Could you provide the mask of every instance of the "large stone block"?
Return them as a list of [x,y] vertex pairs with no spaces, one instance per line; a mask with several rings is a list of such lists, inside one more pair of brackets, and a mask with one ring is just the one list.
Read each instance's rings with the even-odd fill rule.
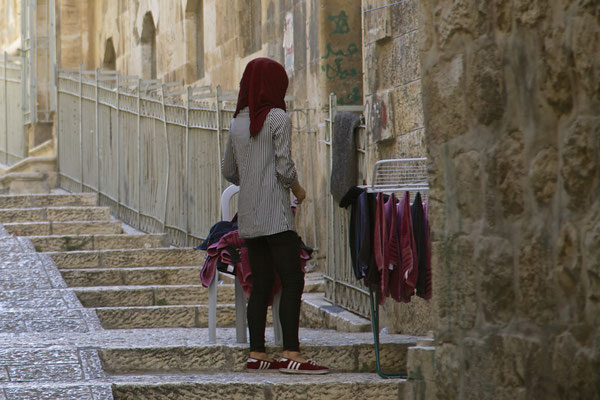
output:
[[600,359],[597,353],[591,348],[587,348],[577,341],[577,340],[570,332],[566,332],[555,338],[552,348],[552,371],[556,384],[557,398],[566,399],[592,399],[597,398],[600,394],[598,386],[600,379]]
[[507,217],[519,215],[524,211],[524,188],[526,183],[525,174],[524,136],[522,132],[518,131],[513,131],[509,133],[501,136],[498,146],[494,150],[494,158],[496,161],[496,184],[500,192],[503,209],[503,215]]
[[480,281],[479,290],[480,292],[479,297],[485,316],[486,321],[493,323],[507,324],[513,316],[514,312],[515,302],[514,279],[514,254],[513,249],[509,241],[500,237],[486,237],[481,239],[477,246],[476,250],[475,261],[479,270],[479,277]]
[[466,133],[468,124],[466,97],[466,75],[463,55],[458,55],[447,61],[440,61],[435,65],[422,72],[430,77],[422,82],[424,112],[427,116],[426,125],[427,123],[426,137],[428,146],[432,146],[449,141]]
[[[423,113],[423,109],[421,93],[421,84],[419,79],[414,82],[394,88],[393,93],[394,120],[393,120],[394,130],[397,136],[401,136],[420,128],[424,127]],[[423,136],[423,132],[421,132],[420,136]]]
[[529,169],[529,181],[531,184],[535,198],[540,204],[546,204],[550,202],[554,196],[556,192],[558,177],[558,153],[555,147],[550,147],[539,151],[531,161]]
[[473,54],[468,60],[469,73],[467,90],[469,94],[467,98],[470,110],[479,123],[485,125],[489,125],[501,119],[504,113],[506,98],[506,92],[503,73],[503,62],[501,52],[497,47],[490,45],[477,50]]
[[598,177],[599,163],[597,155],[598,147],[598,141],[597,139],[600,135],[600,118],[577,118],[568,128],[565,133],[562,145],[561,160],[561,175],[563,179],[563,185],[566,191],[570,196],[570,207],[574,210],[583,210],[588,202],[588,197]]

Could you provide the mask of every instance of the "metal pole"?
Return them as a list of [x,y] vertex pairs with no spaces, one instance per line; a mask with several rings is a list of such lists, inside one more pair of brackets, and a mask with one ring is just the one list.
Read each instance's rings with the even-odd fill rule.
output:
[[36,23],[34,23],[37,12],[36,11],[37,1],[33,0],[30,4],[29,9],[30,18],[29,22],[30,34],[30,43],[34,44],[30,48],[30,80],[31,90],[30,94],[31,98],[31,117],[30,122],[33,123],[37,122],[37,77],[35,76],[37,63],[37,38]]
[[[330,271],[332,274],[332,303],[337,306],[336,297],[336,282],[337,278],[335,252],[336,252],[335,243],[328,242],[331,238],[333,242],[335,242],[334,233],[334,229],[335,223],[333,214],[334,210],[333,197],[329,195],[330,200],[329,203],[329,227],[330,235],[328,235],[328,241],[327,245],[332,259],[327,261],[331,267]],[[329,97],[329,165],[329,179],[331,179],[332,165],[332,155],[333,151],[332,147],[333,135],[333,127],[335,115],[336,98],[334,93],[331,93]]]
[[[222,158],[221,149],[221,137],[222,133],[221,112],[222,100],[221,102],[222,92],[221,85],[217,85],[216,90],[216,101],[217,123],[217,163],[218,169],[217,173],[218,179],[219,196],[223,193],[222,182],[222,178],[220,174],[221,156]],[[219,217],[219,213],[217,210],[217,218]]]
[[162,231],[165,232],[165,228],[167,220],[168,207],[169,193],[170,169],[170,156],[168,135],[167,118],[166,114],[165,95],[165,86],[164,83],[161,87],[162,91],[162,106],[164,122],[164,135],[166,143],[167,153],[167,168],[166,175],[165,198],[164,215],[163,222],[163,226]]
[[100,164],[101,166],[100,159],[100,141],[99,126],[100,128],[99,121],[99,68],[97,68],[95,72],[96,98],[95,118],[96,138],[97,162],[97,187],[98,201],[100,201],[101,183]]
[[189,189],[189,176],[190,178],[189,169],[189,125],[189,121],[190,99],[192,91],[190,86],[187,87],[186,106],[186,116],[185,114],[186,122],[185,145],[185,150],[184,193],[184,210],[186,221],[186,231],[185,245],[189,246],[190,221],[189,214]]
[[80,192],[83,192],[84,184],[84,177],[83,156],[83,126],[82,119],[83,121],[82,102],[83,96],[82,89],[83,65],[84,64],[80,63],[79,76],[79,125],[80,131],[79,129],[80,159]]
[[9,119],[8,110],[8,99],[7,82],[8,84],[7,75],[7,53],[5,50],[4,55],[4,92],[5,114],[5,164],[8,168],[8,157],[9,145],[8,138],[9,134],[8,127],[8,117]]
[[117,182],[117,218],[120,218],[121,200],[121,181],[122,177],[121,170],[121,140],[120,117],[120,92],[119,94],[120,86],[120,76],[117,71],[116,82],[117,87],[116,94],[116,103],[117,125],[117,177],[118,175]]
[[[317,213],[316,192],[314,175],[313,146],[309,141],[309,152],[310,168],[311,190],[313,198],[312,197],[313,219],[313,242],[314,250],[318,251],[317,223],[316,219]],[[308,101],[306,101],[305,104],[306,111],[306,115],[307,133],[311,136],[310,111]],[[315,133],[316,136],[316,130]]]
[[138,161],[137,165],[138,193],[138,210],[137,214],[138,224],[137,228],[141,230],[141,176],[142,172],[141,157],[141,91],[142,79],[138,79],[137,102],[137,139]]
[[50,79],[49,92],[50,103],[49,112],[55,111],[56,107],[56,102],[53,91],[56,87],[56,81],[57,83],[55,72],[56,71],[55,64],[56,41],[55,28],[55,0],[48,0],[48,26],[49,48],[49,63],[50,71],[49,75]]

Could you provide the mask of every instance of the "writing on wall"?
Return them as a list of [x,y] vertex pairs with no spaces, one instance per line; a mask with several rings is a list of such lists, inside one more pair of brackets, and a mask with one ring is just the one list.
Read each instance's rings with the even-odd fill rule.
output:
[[[343,9],[339,14],[331,15],[327,17],[332,26],[331,31],[332,38],[335,43],[327,42],[324,53],[321,57],[322,61],[321,68],[322,72],[328,80],[332,80],[345,81],[349,79],[360,79],[360,74],[356,67],[357,63],[360,64],[360,49],[357,43],[345,41],[344,36],[350,33],[350,26],[348,20],[348,16]],[[362,101],[362,93],[358,86],[350,85],[345,86],[344,90],[338,93],[338,104],[360,104]]]

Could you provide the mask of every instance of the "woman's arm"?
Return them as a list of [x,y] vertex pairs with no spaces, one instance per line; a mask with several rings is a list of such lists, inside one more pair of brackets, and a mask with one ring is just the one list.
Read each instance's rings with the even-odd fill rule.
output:
[[275,109],[271,112],[270,119],[270,127],[274,145],[276,174],[278,179],[285,188],[290,188],[293,183],[297,181],[297,174],[294,163],[291,156],[291,121],[288,115],[283,110]]
[[236,161],[235,153],[234,148],[231,137],[229,133],[224,155],[221,165],[221,171],[223,176],[230,182],[234,184],[239,186],[239,173]]

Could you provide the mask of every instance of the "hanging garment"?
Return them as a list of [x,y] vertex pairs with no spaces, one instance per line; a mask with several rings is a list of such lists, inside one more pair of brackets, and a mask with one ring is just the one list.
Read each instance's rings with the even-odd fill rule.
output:
[[411,207],[411,211],[413,234],[417,256],[418,276],[416,286],[416,294],[421,297],[424,297],[427,290],[428,273],[427,268],[427,240],[426,233],[425,218],[422,201],[420,193],[417,193],[414,201]]
[[376,264],[373,246],[374,227],[376,210],[376,195],[373,193],[366,193],[358,198],[361,203],[361,207],[365,220],[365,235],[359,251],[359,259],[362,264],[366,266],[366,271],[364,279],[365,285],[372,288],[377,288],[380,282],[380,275]]
[[[248,257],[248,250],[244,239],[239,237],[238,230],[233,230],[222,236],[219,241],[209,246],[207,250],[207,256],[200,273],[201,281],[203,286],[208,287],[212,282],[219,264],[226,265],[226,268],[232,266],[236,277],[246,295],[249,296],[252,288],[252,278],[251,269]],[[301,242],[300,247],[300,256],[301,260],[300,264],[303,272],[305,272],[306,263],[311,259],[312,249]],[[273,290],[274,294],[281,290],[281,283],[275,270],[275,282]]]
[[380,305],[384,303],[386,298],[390,295],[390,280],[392,272],[398,269],[400,262],[400,256],[397,231],[398,219],[396,206],[397,200],[394,194],[388,197],[384,203],[385,196],[382,193],[377,196],[377,204],[374,235],[374,248],[376,264],[380,275],[379,296]]
[[426,236],[426,274],[427,274],[426,278],[425,291],[422,297],[427,300],[431,299],[432,295],[432,280],[431,257],[431,249],[430,234],[429,221],[428,217],[429,205],[427,201],[424,205],[424,216]]
[[339,202],[348,189],[357,183],[358,171],[357,167],[358,163],[354,132],[360,123],[360,115],[354,113],[340,112],[335,115],[332,142],[332,165],[330,181],[330,191],[335,201]]
[[418,269],[416,249],[413,234],[412,221],[410,207],[410,200],[409,193],[405,192],[397,208],[398,217],[400,222],[399,227],[399,242],[401,258],[400,267],[397,274],[393,274],[390,292],[391,296],[397,301],[402,302],[410,302],[411,298],[414,294],[418,275]]

